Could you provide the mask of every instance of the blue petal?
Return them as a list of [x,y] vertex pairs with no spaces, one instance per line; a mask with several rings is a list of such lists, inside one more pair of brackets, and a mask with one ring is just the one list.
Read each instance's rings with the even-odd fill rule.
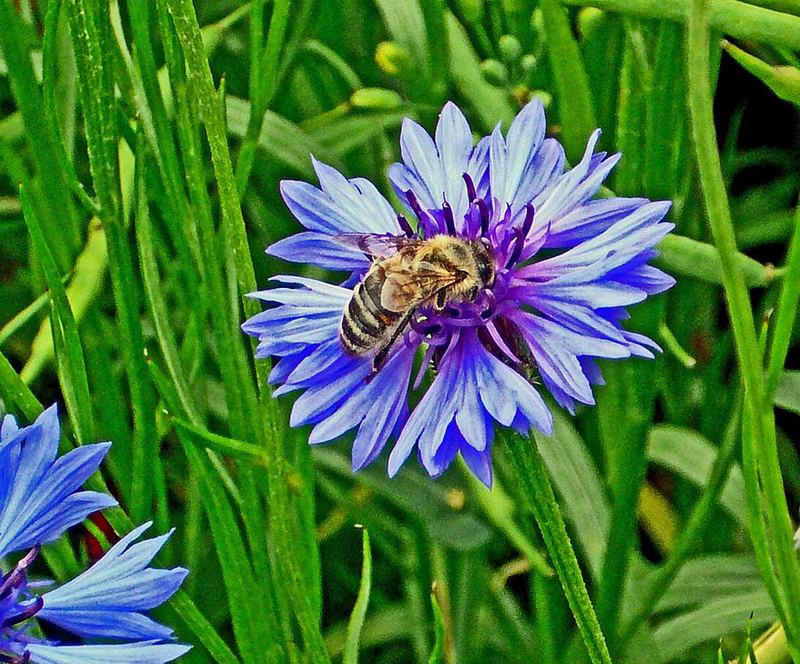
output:
[[389,458],[388,475],[394,476],[415,446],[419,447],[421,461],[431,475],[437,475],[444,470],[457,451],[467,446],[480,453],[486,453],[491,445],[493,431],[488,416],[507,426],[515,421],[523,424],[528,429],[534,427],[548,434],[552,433],[552,417],[541,397],[525,378],[490,354],[478,339],[476,331],[467,329],[451,347],[441,362],[437,376],[408,419]]
[[593,151],[601,132],[598,128],[590,137],[583,157],[579,163],[555,180],[533,199],[532,203],[537,212],[537,222],[547,225],[555,223],[561,215],[565,215],[594,196],[604,180],[619,160],[620,155],[613,155],[605,160],[599,155],[594,155]]
[[267,250],[268,254],[288,261],[312,264],[332,270],[351,270],[362,269],[369,266],[370,262],[364,254],[343,246],[332,240],[330,235],[312,231],[307,231],[290,236],[271,245]]
[[[316,444],[329,441],[358,426],[358,433],[353,448],[353,469],[359,469],[377,456],[391,435],[404,412],[414,353],[413,349],[402,348],[392,356],[371,381],[365,382],[363,378],[352,384],[348,382],[348,390],[334,410],[330,411],[331,402],[324,401],[318,405],[330,413],[317,423],[309,436],[309,443]],[[336,380],[338,384],[344,381]]]
[[315,160],[314,166],[320,180],[321,190],[305,182],[286,180],[281,182],[281,193],[287,206],[293,214],[307,229],[329,235],[344,233],[388,233],[397,234],[401,231],[392,207],[373,187],[365,185],[363,180],[348,180],[334,169]]
[[493,473],[492,468],[491,450],[478,451],[468,445],[460,447],[461,454],[467,465],[476,477],[491,490]]
[[405,201],[405,191],[413,191],[422,208],[428,210],[440,210],[446,200],[453,209],[457,230],[463,232],[463,219],[470,204],[462,174],[467,173],[475,185],[478,196],[485,196],[488,190],[489,174],[488,142],[484,140],[475,146],[468,122],[458,107],[450,101],[443,107],[436,129],[434,141],[420,125],[409,119],[405,119],[401,132],[401,153],[404,163],[393,164],[389,170],[389,177],[400,199]]
[[435,140],[442,166],[445,187],[443,192],[446,199],[452,207],[456,219],[460,221],[467,209],[469,203],[462,175],[468,170],[468,164],[473,151],[474,142],[469,125],[463,114],[454,103],[448,101],[443,108],[435,131]]
[[637,208],[648,202],[646,198],[617,198],[592,200],[564,215],[551,221],[546,245],[550,248],[569,248],[602,232]]
[[446,187],[442,165],[434,142],[425,130],[417,123],[409,118],[405,118],[402,125],[400,141],[401,155],[405,164],[422,186],[420,191],[415,190],[418,199],[423,208],[430,209],[440,208]]
[[105,645],[75,645],[67,646],[32,644],[27,647],[35,664],[162,664],[176,660],[190,650],[191,646],[169,643],[165,644],[152,641],[144,641],[136,643]]
[[315,346],[338,338],[338,331],[343,311],[352,296],[352,291],[312,279],[297,277],[280,276],[274,279],[301,286],[300,288],[276,288],[251,294],[251,296],[266,301],[277,302],[280,306],[259,313],[247,320],[242,326],[243,332],[259,338],[258,357],[285,356],[300,353],[308,354]]
[[75,493],[88,476],[95,471],[108,451],[110,444],[88,445],[73,451],[56,460],[60,431],[56,406],[52,406],[42,413],[32,425],[18,430],[4,439],[0,451],[0,554],[0,558],[11,552],[54,540],[70,527],[81,521],[91,512],[117,504],[110,496],[89,492]]
[[137,639],[142,640],[171,638],[171,630],[139,614],[152,609],[167,601],[178,589],[188,573],[182,567],[166,571],[147,567],[172,533],[133,544],[151,524],[146,523],[132,531],[113,546],[98,562],[74,579],[43,595],[44,605],[38,616],[82,637]]
[[[542,103],[537,99],[527,104],[512,122],[505,140],[503,139],[498,126],[492,134],[490,165],[492,196],[502,202],[511,203],[515,200],[518,190],[526,184],[524,178],[529,165],[534,159],[544,140],[546,124]],[[525,203],[531,202],[529,198]]]

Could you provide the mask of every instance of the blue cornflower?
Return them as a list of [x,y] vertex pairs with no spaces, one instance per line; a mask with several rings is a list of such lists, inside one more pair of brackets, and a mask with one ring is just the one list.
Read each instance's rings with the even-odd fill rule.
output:
[[[106,494],[80,490],[80,486],[97,469],[111,445],[107,443],[83,446],[57,457],[60,429],[55,405],[42,413],[32,425],[20,429],[12,416],[6,416],[0,429],[0,560],[17,551],[28,551],[8,572],[0,566],[0,662],[48,664],[120,663],[159,664],[177,659],[190,648],[173,642],[172,631],[146,616],[145,612],[163,603],[176,592],[188,572],[182,569],[162,570],[147,567],[170,535],[134,543],[151,524],[142,525],[118,541],[97,563],[71,581],[47,591],[51,582],[29,580],[28,569],[37,557],[41,545],[53,541],[94,511],[116,505],[116,501]],[[73,635],[69,644],[45,637],[38,626],[51,624]]]
[[[495,423],[526,433],[532,428],[551,435],[552,416],[533,383],[541,382],[560,405],[572,413],[578,403],[594,404],[592,385],[603,383],[596,358],[652,357],[658,347],[652,340],[623,328],[627,307],[674,285],[674,279],[647,263],[656,255],[654,247],[674,226],[663,221],[670,203],[620,197],[593,199],[620,156],[593,152],[600,132],[593,132],[581,161],[566,171],[564,150],[557,140],[545,137],[546,122],[542,105],[534,100],[517,115],[505,137],[499,127],[475,144],[467,120],[452,102],[444,106],[433,138],[411,119],[404,122],[400,142],[402,160],[388,171],[396,193],[416,222],[415,230],[366,179],[347,179],[328,165],[313,161],[321,188],[300,181],[282,181],[280,190],[289,209],[307,230],[269,246],[269,255],[351,274],[339,287],[308,278],[279,276],[273,279],[287,285],[251,294],[274,305],[245,322],[243,331],[259,338],[257,357],[278,357],[270,377],[277,395],[303,389],[293,406],[291,425],[313,425],[309,442],[322,443],[354,429],[353,468],[357,471],[376,457],[391,438],[397,440],[389,457],[389,475],[394,475],[415,447],[425,469],[434,477],[444,471],[459,453],[478,478],[491,485],[491,452]],[[339,338],[344,312],[373,263],[387,256],[369,247],[423,243],[444,234],[484,247],[492,259],[491,277],[478,289],[446,303],[429,300],[417,307],[384,358],[346,353]],[[421,358],[420,370],[412,382],[414,358]],[[432,380],[426,379],[427,368],[434,367]]]

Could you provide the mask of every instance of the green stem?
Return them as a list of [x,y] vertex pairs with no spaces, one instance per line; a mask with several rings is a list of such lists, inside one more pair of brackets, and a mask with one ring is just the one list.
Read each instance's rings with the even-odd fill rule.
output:
[[[239,197],[243,195],[254,161],[265,113],[277,88],[279,56],[285,40],[291,4],[291,0],[275,0],[266,42],[261,57],[257,61],[257,67],[250,80],[251,110],[246,133],[238,157],[236,167],[236,181]],[[251,44],[251,51],[259,49],[260,44]],[[254,14],[256,18],[263,12],[260,7]],[[251,36],[259,36],[260,30],[252,31]],[[251,58],[251,63],[256,62],[255,58]]]
[[[773,11],[735,0],[709,0],[708,25],[714,29],[737,38],[755,41],[778,46],[786,46],[795,50],[800,50],[800,17]],[[691,13],[692,0],[591,0],[563,0],[567,5],[592,6],[603,10],[627,14],[641,18],[665,19],[686,24]]]
[[[219,196],[226,242],[230,246],[245,314],[252,317],[261,309],[259,303],[243,296],[257,288],[228,145],[224,111],[221,99],[216,91],[194,8],[190,0],[166,0],[186,63],[187,75],[195,93],[199,110],[204,120]],[[288,573],[286,585],[310,661],[328,662],[316,613],[306,592],[307,585],[301,570],[301,552],[291,545],[299,537],[294,531],[298,525],[288,495],[282,414],[266,383],[267,362],[259,362],[257,366],[258,381],[261,392],[261,405],[251,409],[250,416],[260,411],[261,419],[256,430],[259,441],[269,456],[267,489],[269,505],[269,523],[276,550],[277,565]]]
[[800,204],[795,211],[795,228],[788,254],[781,292],[774,319],[774,329],[769,356],[766,392],[765,399],[771,402],[781,376],[791,340],[792,332],[796,321],[798,305],[800,298]]
[[516,434],[507,435],[508,446],[522,493],[537,522],[570,606],[592,662],[610,664],[611,660],[601,629],[590,600],[574,550],[572,546],[548,476],[534,438],[526,439]]
[[759,554],[759,565],[763,575],[778,574],[774,584],[770,584],[772,599],[778,609],[785,608],[785,626],[794,655],[800,654],[800,644],[797,631],[800,627],[800,568],[792,543],[793,529],[787,508],[777,451],[777,444],[772,407],[766,400],[762,360],[747,289],[736,262],[736,242],[719,157],[713,121],[712,95],[709,79],[709,38],[707,4],[705,0],[693,0],[687,35],[688,57],[689,110],[699,174],[712,233],[721,258],[724,286],[739,365],[745,390],[745,409],[749,426],[744,427],[743,445],[749,448],[760,474],[764,500],[764,512],[754,510],[761,488],[750,474],[746,488],[751,497],[748,501],[750,519],[754,521],[766,517],[772,561]]

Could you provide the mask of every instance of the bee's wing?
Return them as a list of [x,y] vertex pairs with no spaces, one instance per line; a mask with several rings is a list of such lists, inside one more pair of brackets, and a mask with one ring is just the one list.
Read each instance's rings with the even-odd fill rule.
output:
[[453,272],[428,262],[424,262],[413,267],[402,265],[394,267],[387,267],[385,274],[385,279],[381,292],[381,306],[390,311],[401,312],[417,306],[430,299],[439,291],[455,283],[458,279]]
[[345,233],[332,236],[332,240],[339,245],[364,253],[371,257],[381,259],[391,256],[405,248],[415,246],[422,241],[418,238],[411,238],[404,236],[396,236],[389,234],[376,234]]

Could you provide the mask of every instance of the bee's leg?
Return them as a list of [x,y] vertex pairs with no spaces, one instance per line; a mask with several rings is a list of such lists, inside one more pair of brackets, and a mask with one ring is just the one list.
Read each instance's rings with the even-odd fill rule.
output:
[[386,362],[389,352],[397,340],[403,333],[415,310],[411,309],[403,315],[396,325],[387,341],[382,345],[378,349],[372,360],[372,372],[366,377],[366,382],[370,382],[377,374]]

